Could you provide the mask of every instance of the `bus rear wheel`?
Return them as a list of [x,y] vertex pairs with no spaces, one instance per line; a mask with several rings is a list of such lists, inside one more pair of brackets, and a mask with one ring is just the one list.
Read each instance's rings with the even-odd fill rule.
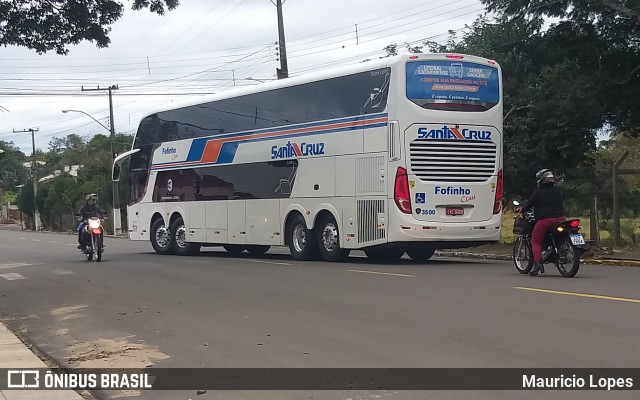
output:
[[350,251],[346,249],[342,249],[340,246],[340,242],[339,229],[334,217],[331,215],[325,215],[320,221],[320,223],[317,227],[317,233],[318,247],[322,256],[325,261],[334,262],[345,260],[348,256]]
[[305,220],[301,215],[297,214],[291,220],[288,224],[287,231],[287,241],[293,259],[301,261],[312,260],[317,256],[318,251],[316,242],[314,232],[307,228]]
[[158,218],[152,223],[150,235],[151,236],[150,240],[155,251],[158,254],[164,255],[173,254],[173,249],[171,245],[171,235],[169,229],[165,224],[163,218]]
[[185,256],[197,254],[200,250],[201,246],[197,244],[187,242],[187,238],[186,229],[182,218],[177,218],[171,225],[171,234],[172,246],[174,250],[175,254]]

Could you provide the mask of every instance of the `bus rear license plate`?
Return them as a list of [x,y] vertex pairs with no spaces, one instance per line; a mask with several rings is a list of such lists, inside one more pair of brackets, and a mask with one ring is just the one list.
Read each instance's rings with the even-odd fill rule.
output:
[[446,215],[449,216],[459,216],[464,215],[464,208],[458,207],[450,207],[446,208]]

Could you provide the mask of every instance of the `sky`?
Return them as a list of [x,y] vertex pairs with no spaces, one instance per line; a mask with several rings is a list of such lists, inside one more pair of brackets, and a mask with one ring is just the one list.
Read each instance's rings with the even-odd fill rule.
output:
[[[36,127],[36,148],[46,150],[52,137],[61,138],[73,133],[88,137],[98,134],[108,134],[109,99],[105,91],[84,91],[80,90],[119,85],[113,96],[115,132],[134,133],[140,120],[157,109],[207,96],[199,93],[217,93],[274,79],[278,61],[278,35],[276,7],[268,0],[182,0],[178,8],[161,16],[145,10],[131,11],[131,1],[123,0],[126,10],[122,18],[112,25],[110,47],[100,49],[88,41],[71,47],[67,57],[50,52],[40,56],[33,50],[15,47],[0,47],[0,140],[11,141],[27,154],[32,152],[30,133],[12,133]],[[386,55],[383,48],[390,44],[420,44],[426,40],[444,43],[451,29],[461,33],[485,10],[478,0],[284,0],[283,11],[289,75],[296,76],[330,67],[351,64]],[[63,109],[83,111],[99,121],[103,126],[84,114],[76,112],[61,113]]]

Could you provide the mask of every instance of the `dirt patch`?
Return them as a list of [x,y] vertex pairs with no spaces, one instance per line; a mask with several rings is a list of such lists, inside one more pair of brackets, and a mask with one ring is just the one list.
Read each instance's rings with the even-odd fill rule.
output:
[[52,310],[49,314],[63,321],[66,320],[78,318],[80,317],[79,311],[90,306],[86,305],[77,305],[79,306],[74,306],[60,307]]
[[72,367],[87,368],[144,368],[153,364],[155,362],[170,357],[158,350],[144,344],[134,343],[129,342],[126,338],[114,339],[99,339],[93,342],[74,345],[71,349],[72,356],[68,358],[68,362]]

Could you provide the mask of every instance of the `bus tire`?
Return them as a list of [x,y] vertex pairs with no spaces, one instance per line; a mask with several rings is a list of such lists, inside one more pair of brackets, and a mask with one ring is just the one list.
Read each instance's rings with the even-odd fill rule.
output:
[[272,246],[266,245],[247,245],[247,250],[251,255],[258,256],[265,254],[270,248]]
[[383,246],[364,249],[365,253],[371,262],[381,262],[383,263],[396,261],[402,257],[405,253],[405,249],[399,246],[387,246]]
[[150,237],[151,243],[154,249],[157,254],[164,255],[173,254],[173,249],[171,245],[171,235],[169,229],[165,225],[163,218],[157,218],[152,224],[151,228]]
[[435,248],[431,246],[427,245],[421,245],[419,246],[415,246],[407,248],[406,252],[410,258],[414,261],[419,262],[424,262],[430,259],[435,253]]
[[223,245],[223,247],[227,252],[233,256],[240,256],[247,248],[247,247],[243,245],[229,244],[227,245]]
[[182,218],[178,217],[171,225],[171,234],[172,246],[176,255],[187,256],[197,254],[200,250],[201,246],[197,244],[187,242],[187,232]]
[[301,261],[313,260],[318,255],[317,245],[313,231],[307,228],[305,220],[301,215],[297,214],[291,220],[288,224],[286,231],[287,233],[287,241],[293,259]]
[[345,260],[349,256],[350,250],[340,248],[340,234],[337,222],[332,215],[324,215],[317,226],[317,232],[316,236],[318,243],[318,247],[321,255],[324,260],[330,262],[336,262]]

